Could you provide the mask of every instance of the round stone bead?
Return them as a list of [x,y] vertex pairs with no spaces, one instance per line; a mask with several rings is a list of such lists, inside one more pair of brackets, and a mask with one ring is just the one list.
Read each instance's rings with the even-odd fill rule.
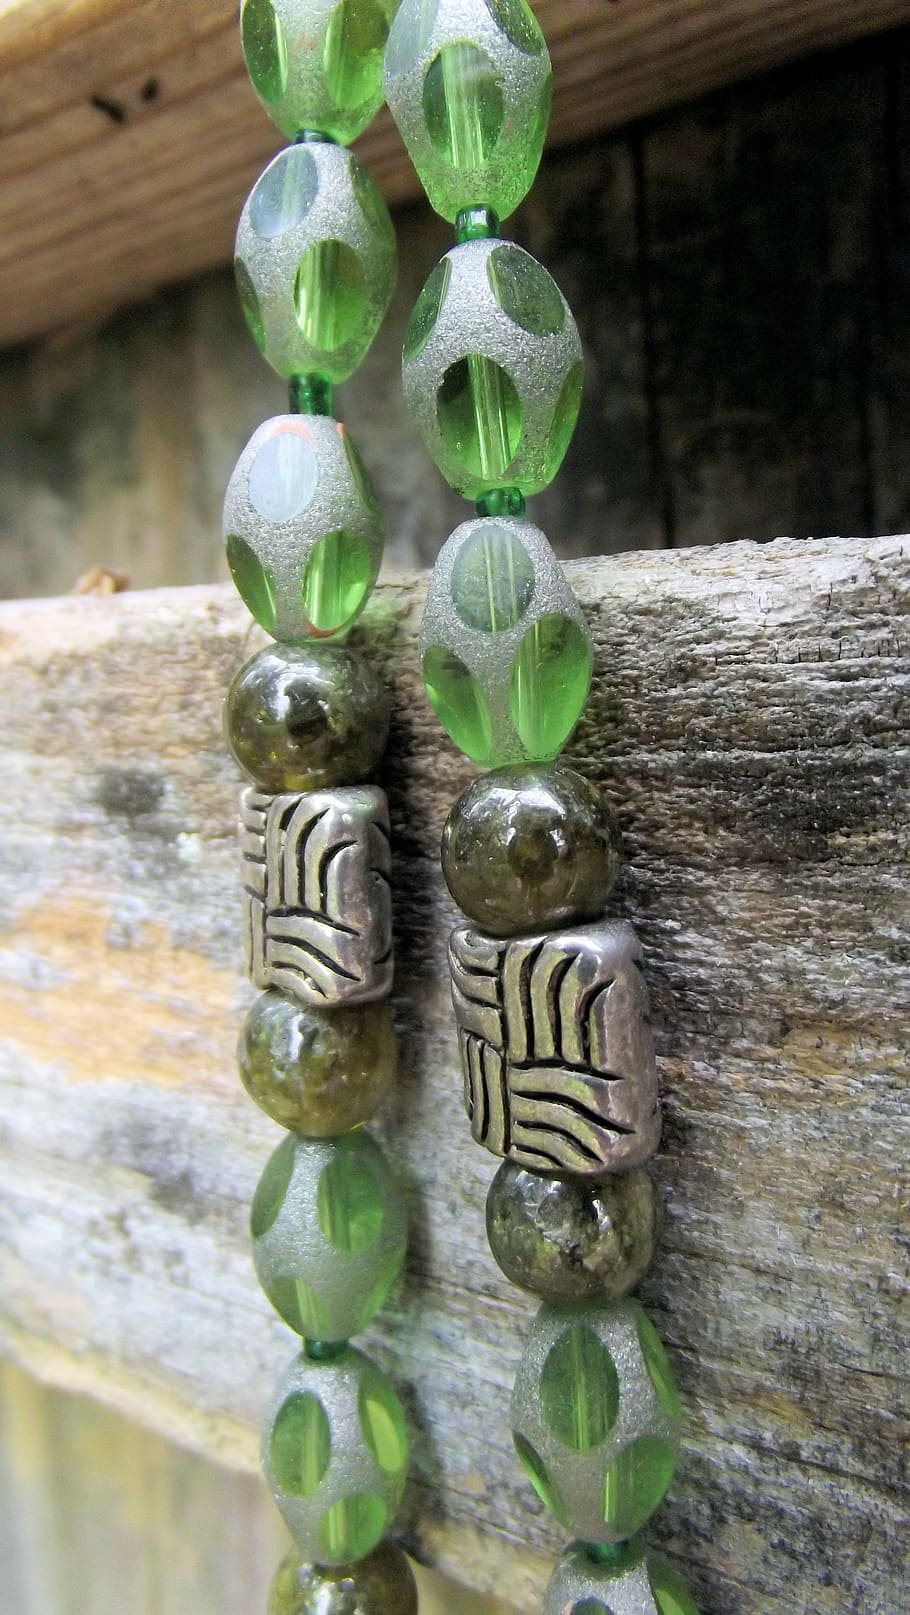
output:
[[494,1178],[487,1198],[486,1224],[491,1253],[505,1275],[514,1284],[545,1300],[619,1299],[635,1287],[652,1261],[659,1225],[659,1197],[650,1177],[640,1169],[598,1180],[546,1178],[506,1160]]
[[454,489],[475,501],[504,486],[530,496],[548,485],[556,475],[572,437],[580,406],[583,378],[582,349],[576,325],[564,297],[544,268],[514,243],[483,239],[458,244],[438,263],[419,297],[406,336],[402,361],[405,399],[429,453]]
[[592,668],[592,643],[576,600],[544,534],[529,522],[513,518],[475,518],[459,526],[443,547],[432,574],[421,632],[422,671],[430,703],[455,744],[472,760],[485,767],[554,759],[569,737],[586,703]]
[[698,1611],[681,1577],[666,1561],[637,1542],[628,1542],[617,1548],[609,1559],[601,1560],[583,1543],[574,1543],[560,1559],[545,1594],[543,1615],[698,1615]]
[[366,1133],[355,1133],[329,1141],[302,1138],[291,1133],[273,1152],[260,1178],[251,1209],[253,1256],[259,1280],[269,1300],[290,1327],[309,1341],[342,1342],[361,1332],[384,1303],[401,1268],[406,1248],[407,1214],[402,1192],[379,1146]]
[[512,1403],[513,1438],[521,1464],[541,1499],[563,1526],[589,1543],[614,1544],[632,1537],[660,1504],[673,1478],[681,1429],[679,1399],[665,1352],[651,1323],[637,1304],[627,1300],[610,1303],[545,1304],[535,1319],[517,1375]]
[[229,482],[223,512],[223,531],[228,562],[237,590],[257,622],[273,637],[289,644],[331,638],[346,631],[359,614],[379,573],[383,549],[383,526],[376,496],[346,428],[328,416],[288,415],[270,419],[259,427],[242,452]]
[[383,753],[388,732],[390,712],[388,692],[373,669],[357,653],[341,645],[312,645],[305,647],[274,645],[256,654],[237,672],[224,705],[227,740],[238,763],[261,789],[271,793],[318,790],[333,786],[358,784],[371,777]]
[[442,839],[442,868],[451,894],[467,917],[488,935],[507,937],[601,917],[619,870],[621,843],[617,822],[596,787],[567,765],[559,764],[500,768],[480,778],[458,799],[449,814]]
[[343,145],[353,141],[370,122],[383,101],[382,78],[383,53],[396,0],[244,0],[241,9],[241,41],[246,64],[255,89],[271,118],[288,138],[304,130],[318,131]]
[[399,1399],[387,1377],[363,1354],[349,1347],[323,1361],[300,1355],[279,1384],[266,1418],[263,1439],[263,1464],[266,1481],[303,1557],[320,1567],[348,1567],[373,1552],[391,1522],[403,1493],[408,1447],[406,1423]]
[[242,210],[235,244],[235,274],[247,325],[265,358],[281,376],[315,372],[333,382],[344,380],[363,360],[383,319],[395,285],[397,260],[394,230],[387,209],[372,179],[353,154],[331,143],[300,143],[279,153],[261,175]]
[[249,1013],[240,1036],[238,1056],[241,1077],[250,1096],[279,1125],[307,1137],[333,1137],[357,1128],[373,1116],[392,1087],[397,1063],[397,1046],[393,1020],[387,1004],[367,1003],[329,1012],[307,1006],[273,990],[262,994]]
[[418,1593],[413,1573],[406,1557],[396,1545],[386,1542],[355,1565],[331,1569],[300,1562],[298,1552],[291,1551],[279,1568],[270,1591],[267,1615],[418,1615]]
[[552,92],[551,66],[543,34],[526,0],[406,0],[402,0],[391,28],[385,60],[385,96],[432,207],[452,222],[461,212],[482,204],[506,218],[528,193],[539,165],[550,115]]

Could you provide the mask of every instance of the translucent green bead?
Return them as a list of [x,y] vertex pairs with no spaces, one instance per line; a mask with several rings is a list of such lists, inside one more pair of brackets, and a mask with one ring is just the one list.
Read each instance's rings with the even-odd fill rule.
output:
[[698,1615],[697,1609],[681,1577],[666,1561],[639,1542],[627,1542],[613,1550],[608,1558],[603,1557],[589,1544],[576,1542],[566,1551],[558,1563],[545,1594],[543,1615]]
[[543,533],[527,521],[509,518],[477,518],[460,526],[442,549],[432,575],[421,633],[422,668],[429,701],[455,744],[477,763],[490,769],[508,763],[551,760],[559,753],[576,725],[587,698],[592,666],[591,642],[578,605]]
[[458,5],[441,5],[438,0],[402,0],[391,28],[385,62],[385,92],[388,104],[433,207],[451,222],[462,212],[483,206],[505,219],[529,191],[540,161],[549,120],[553,79],[544,37],[526,0],[459,0]]
[[563,1525],[590,1543],[617,1543],[633,1537],[662,1501],[674,1473],[680,1433],[680,1405],[669,1363],[652,1325],[636,1302],[545,1305],[535,1320],[516,1380],[512,1406],[513,1432],[518,1456],[535,1490]]
[[307,1006],[273,990],[260,995],[246,1019],[238,1044],[238,1060],[244,1087],[257,1104],[280,1125],[308,1137],[336,1137],[360,1126],[374,1114],[393,1085],[397,1061],[397,1045],[391,1012],[385,1003],[365,1003],[328,1011]]
[[288,138],[304,130],[317,131],[346,146],[369,124],[383,101],[382,78],[383,53],[396,0],[244,0],[241,9],[241,40],[245,60],[254,88],[275,123]]
[[302,1555],[320,1566],[348,1566],[373,1552],[394,1517],[404,1488],[409,1440],[403,1410],[389,1379],[367,1357],[349,1346],[328,1360],[318,1361],[305,1354],[295,1359],[277,1389],[265,1422],[262,1453],[266,1481]]
[[343,1341],[362,1331],[385,1301],[400,1270],[405,1254],[407,1219],[402,1193],[378,1145],[366,1134],[358,1133],[328,1141],[288,1136],[270,1157],[256,1191],[250,1216],[254,1260],[259,1280],[271,1303],[293,1330],[308,1339],[327,1342]]

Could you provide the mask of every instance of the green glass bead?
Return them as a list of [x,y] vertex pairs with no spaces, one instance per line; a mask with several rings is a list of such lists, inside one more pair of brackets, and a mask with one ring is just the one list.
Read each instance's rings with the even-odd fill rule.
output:
[[251,1210],[254,1261],[259,1279],[270,1301],[292,1329],[308,1339],[324,1342],[343,1341],[362,1331],[383,1304],[401,1268],[406,1244],[406,1212],[402,1195],[381,1150],[367,1134],[354,1132],[331,1142],[289,1135],[272,1155],[260,1179]]
[[489,709],[481,686],[469,668],[451,651],[444,647],[432,645],[424,653],[422,664],[423,677],[428,699],[443,726],[459,747],[470,759],[483,764],[492,756],[493,732]]
[[478,498],[476,505],[478,515],[492,517],[507,516],[520,517],[525,514],[525,500],[520,490],[513,488],[492,489]]
[[383,55],[395,0],[242,0],[240,41],[254,88],[275,123],[288,138],[305,131],[347,145],[367,126],[381,105]]
[[241,1077],[249,1095],[279,1125],[307,1137],[333,1137],[357,1128],[373,1116],[391,1089],[397,1065],[397,1047],[393,1021],[387,1004],[370,1003],[328,1012],[308,1007],[271,990],[257,1000],[246,1019],[239,1041],[238,1056]]
[[461,0],[457,7],[444,7],[430,0],[402,0],[392,25],[385,60],[385,91],[389,106],[433,207],[450,221],[481,204],[505,219],[527,194],[539,164],[550,114],[552,77],[545,41],[531,9],[521,0]]
[[452,365],[444,374],[437,395],[437,420],[444,444],[470,478],[488,485],[503,477],[514,460],[522,435],[522,412],[517,390],[507,371],[494,361],[478,354],[469,354]]
[[607,1551],[583,1542],[573,1543],[559,1561],[545,1594],[543,1615],[699,1615],[684,1582],[668,1564],[639,1541],[629,1541]]
[[408,1560],[397,1546],[387,1541],[355,1565],[331,1569],[300,1562],[299,1553],[292,1550],[281,1564],[270,1589],[267,1615],[418,1615],[418,1595],[416,1582]]
[[[304,1354],[296,1358],[278,1386],[265,1422],[262,1453],[266,1479],[301,1554],[320,1568],[344,1567],[348,1578],[359,1573],[348,1568],[373,1553],[392,1520],[404,1488],[409,1439],[402,1406],[389,1380],[366,1356],[348,1346],[331,1360],[316,1361]],[[277,1583],[286,1599],[315,1597],[320,1585],[317,1573],[310,1574],[295,1558],[282,1567]],[[386,1571],[394,1587],[394,1568],[379,1562],[372,1580],[373,1591],[380,1592]],[[309,1610],[310,1604],[291,1602],[282,1608]],[[339,1612],[359,1609],[352,1601],[338,1605]],[[316,1603],[316,1615],[335,1604]]]
[[[495,1175],[487,1199],[486,1224],[491,1253],[506,1277],[519,1287],[547,1300],[618,1299],[634,1288],[652,1261],[659,1225],[659,1199],[650,1177],[640,1169],[603,1179],[548,1179],[506,1160]],[[678,1417],[678,1402],[667,1411]],[[640,1335],[640,1344],[647,1357],[646,1341]],[[659,1375],[652,1372],[656,1390]]]
[[316,415],[330,417],[333,412],[333,389],[331,381],[325,377],[314,374],[294,374],[289,379],[289,412],[306,415]]
[[[540,1496],[547,1492],[558,1501],[557,1518],[590,1543],[620,1543],[631,1537],[653,1513],[665,1495],[674,1472],[681,1425],[642,1346],[641,1308],[631,1301],[545,1304],[534,1322],[516,1380],[512,1406],[513,1431],[519,1458]],[[664,1358],[659,1372],[672,1379]]]
[[542,617],[531,625],[518,648],[512,670],[509,710],[515,729],[528,755],[540,759],[555,758],[574,728],[587,700],[592,672],[592,657],[589,637],[577,620],[560,612]]
[[500,938],[601,917],[620,868],[621,838],[615,818],[598,790],[573,769],[558,763],[549,765],[526,765],[496,770],[475,781],[450,810],[442,838],[442,867],[450,892],[466,916],[486,933]]
[[459,214],[455,222],[455,233],[457,242],[498,237],[500,232],[500,222],[495,212],[490,208],[479,206],[466,209]]
[[301,647],[274,645],[256,654],[240,669],[229,690],[224,711],[227,740],[238,763],[260,788],[270,792],[319,790],[329,786],[358,784],[370,778],[382,756],[388,731],[390,709],[388,692],[372,668],[355,651],[335,644]]

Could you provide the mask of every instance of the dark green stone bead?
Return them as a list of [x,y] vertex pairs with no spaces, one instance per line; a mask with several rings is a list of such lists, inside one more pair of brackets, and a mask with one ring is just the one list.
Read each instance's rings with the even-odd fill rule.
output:
[[452,896],[469,919],[492,936],[511,936],[601,916],[620,867],[620,838],[615,819],[597,789],[571,768],[559,763],[515,766],[495,770],[476,781],[454,805],[447,820],[442,841],[442,868]]
[[494,1177],[487,1200],[487,1233],[492,1255],[507,1278],[515,1285],[546,1300],[618,1299],[636,1286],[652,1260],[659,1228],[659,1197],[646,1171],[638,1170],[596,1181],[572,1179],[564,1181],[543,1177],[506,1160]]
[[228,743],[238,763],[262,789],[272,792],[313,790],[362,782],[372,775],[385,747],[390,713],[388,693],[374,671],[357,653],[343,645],[308,645],[299,647],[276,644],[256,654],[236,675],[226,699],[225,724]]
[[267,1615],[418,1615],[418,1593],[412,1570],[404,1554],[394,1544],[385,1542],[359,1563],[346,1568],[321,1569],[311,1564],[300,1562],[298,1553],[292,1549],[279,1568],[270,1591]]
[[388,1005],[368,1003],[330,1012],[305,1006],[274,990],[263,994],[250,1011],[240,1037],[238,1055],[241,1078],[252,1099],[279,1125],[307,1137],[333,1137],[361,1126],[376,1112],[393,1084],[397,1060],[396,1036]]

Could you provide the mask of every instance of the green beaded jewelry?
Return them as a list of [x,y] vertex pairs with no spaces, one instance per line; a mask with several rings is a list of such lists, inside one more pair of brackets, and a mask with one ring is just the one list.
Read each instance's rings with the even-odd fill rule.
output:
[[224,537],[231,576],[253,617],[275,642],[240,669],[228,693],[225,715],[228,743],[251,783],[242,796],[241,823],[248,964],[261,995],[246,1018],[238,1050],[241,1078],[254,1101],[287,1132],[264,1168],[250,1212],[255,1271],[273,1307],[303,1342],[271,1400],[263,1440],[264,1473],[296,1544],[271,1586],[269,1615],[416,1615],[417,1591],[407,1559],[386,1537],[405,1485],[408,1444],[405,1416],[391,1382],[350,1343],[384,1303],[404,1260],[407,1215],[402,1192],[381,1149],[362,1129],[395,1081],[396,1040],[385,998],[391,982],[388,815],[384,794],[368,782],[383,752],[389,724],[389,697],[368,662],[342,642],[373,587],[382,557],[383,521],[369,478],[346,428],[332,417],[332,389],[363,360],[386,310],[395,282],[396,250],[390,218],[374,182],[346,147],[381,105],[382,59],[394,0],[242,0],[241,43],[255,89],[280,129],[295,142],[271,161],[245,204],[238,229],[235,268],[239,295],[254,341],[289,386],[289,411],[257,429],[233,470],[224,506]]
[[657,1228],[657,1195],[641,1167],[658,1143],[657,1078],[636,940],[629,926],[602,919],[619,864],[617,827],[592,786],[557,760],[586,704],[593,650],[584,618],[546,537],[524,516],[524,500],[553,480],[572,437],[582,393],[581,347],[571,312],[548,273],[519,247],[499,239],[499,224],[527,194],[539,162],[549,113],[551,76],[546,44],[526,0],[402,0],[391,27],[385,61],[385,96],[433,207],[456,224],[457,244],[432,272],[414,310],[402,355],[405,396],[428,450],[451,486],[476,502],[477,510],[445,543],[431,578],[420,643],[428,700],[456,746],[490,773],[469,789],[449,814],[441,849],[445,879],[468,920],[451,935],[450,965],[468,1112],[474,1137],[504,1160],[489,1191],[487,1226],[492,1252],[507,1276],[542,1300],[517,1377],[511,1412],[516,1455],[541,1501],[579,1541],[562,1557],[545,1596],[545,1615],[697,1615],[676,1572],[632,1539],[660,1504],[673,1477],[680,1435],[680,1404],[664,1349],[643,1310],[627,1297],[651,1259]]

